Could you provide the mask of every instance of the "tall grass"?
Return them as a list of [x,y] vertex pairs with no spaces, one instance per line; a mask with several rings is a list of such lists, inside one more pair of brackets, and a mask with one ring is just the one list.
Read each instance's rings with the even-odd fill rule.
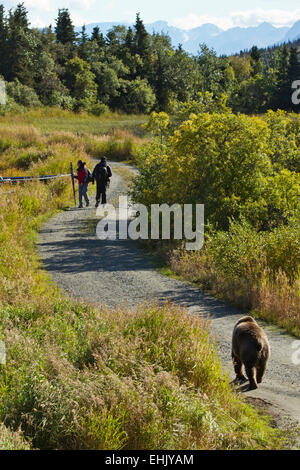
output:
[[[173,305],[141,305],[135,311],[111,310],[104,307],[95,307],[71,300],[54,285],[42,269],[35,248],[37,232],[44,220],[58,209],[67,206],[70,196],[70,184],[63,179],[47,184],[33,183],[15,188],[16,192],[6,195],[0,186],[0,339],[5,342],[7,351],[7,364],[0,369],[0,448],[79,449],[245,449],[282,448],[289,445],[285,435],[269,426],[268,421],[247,405],[232,390],[227,377],[223,374],[207,324],[202,319],[188,315],[185,311]],[[28,171],[53,173],[63,171],[76,156],[86,154],[82,141],[78,141],[79,146],[71,139],[64,142],[52,141],[50,146],[53,156],[30,163]],[[30,141],[30,151],[37,150],[41,140],[38,135],[36,145]],[[20,143],[17,139],[12,147],[16,149]],[[12,152],[10,163],[14,165]]]
[[138,138],[127,132],[118,129],[114,131],[112,135],[95,138],[89,142],[86,143],[86,151],[91,155],[95,157],[102,155],[104,155],[111,159],[115,161],[130,160],[135,161],[137,155],[137,151],[139,147],[145,143],[145,139]]
[[116,129],[120,129],[126,132],[130,132],[133,136],[143,137],[145,133],[142,126],[146,121],[148,117],[141,115],[129,115],[117,113],[107,113],[98,117],[85,113],[74,113],[70,111],[63,110],[56,108],[50,108],[44,107],[39,109],[27,109],[24,113],[12,114],[7,114],[4,116],[0,116],[0,124],[8,125],[23,124],[33,126],[44,133],[64,131],[76,134],[104,135],[111,134]]
[[14,432],[9,429],[2,424],[0,424],[0,451],[5,450],[30,450],[30,445],[24,438],[21,431],[16,431]]
[[[142,145],[145,140],[134,136],[131,133],[116,129],[112,135],[96,135],[84,134],[78,135],[71,132],[60,131],[44,134],[35,127],[16,124],[12,126],[0,126],[0,173],[2,176],[9,175],[18,175],[25,171],[35,174],[36,170],[53,172],[52,167],[56,165],[58,160],[60,159],[65,170],[69,164],[68,158],[76,162],[79,158],[85,161],[91,158],[99,158],[104,155],[108,158],[115,161],[126,160],[135,160],[138,148]],[[54,165],[50,164],[55,161]]]

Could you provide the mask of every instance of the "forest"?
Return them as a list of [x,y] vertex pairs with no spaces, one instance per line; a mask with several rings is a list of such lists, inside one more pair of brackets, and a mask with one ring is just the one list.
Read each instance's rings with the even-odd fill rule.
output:
[[185,52],[181,45],[174,49],[168,36],[161,34],[148,34],[141,18],[137,13],[135,27],[114,26],[105,38],[97,26],[89,38],[84,25],[80,34],[76,33],[68,9],[60,9],[54,26],[41,30],[30,27],[27,10],[22,3],[15,8],[6,12],[3,5],[0,6],[0,73],[7,85],[8,102],[1,112],[20,112],[22,108],[48,106],[74,111],[86,111],[95,115],[100,115],[110,110],[128,113],[148,113],[152,111],[165,111],[174,114],[179,103],[197,100],[198,93],[211,92],[216,98],[226,93],[229,105],[235,112],[262,113],[270,109],[298,110],[291,100],[291,87],[293,82],[300,78],[300,64],[297,58],[297,43],[261,50],[254,45],[250,51],[243,51],[238,55],[219,57],[204,44],[199,44],[198,56],[192,56]]

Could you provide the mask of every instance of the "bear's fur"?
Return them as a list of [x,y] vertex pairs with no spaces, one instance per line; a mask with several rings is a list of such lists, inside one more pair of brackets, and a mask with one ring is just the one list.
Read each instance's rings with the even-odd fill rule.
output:
[[237,381],[243,381],[247,380],[243,374],[243,367],[245,367],[246,374],[250,383],[249,390],[257,389],[257,384],[261,383],[265,372],[270,355],[270,348],[267,336],[251,316],[247,316],[240,319],[237,323],[234,328],[232,340],[232,358]]

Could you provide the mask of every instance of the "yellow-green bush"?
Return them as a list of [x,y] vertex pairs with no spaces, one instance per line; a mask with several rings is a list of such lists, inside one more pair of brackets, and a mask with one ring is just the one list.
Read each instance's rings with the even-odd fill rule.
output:
[[[205,204],[206,238],[205,248],[201,253],[192,254],[177,252],[170,257],[173,270],[230,301],[246,309],[253,308],[261,315],[287,327],[298,335],[300,330],[299,291],[300,269],[300,216],[299,211],[300,189],[299,116],[282,112],[269,112],[266,116],[254,117],[235,115],[225,108],[219,112],[192,114],[183,122],[178,117],[178,127],[174,130],[169,125],[168,116],[152,115],[149,122],[150,129],[163,128],[172,133],[165,140],[159,139],[153,144],[140,150],[137,159],[141,174],[136,178],[132,191],[132,196],[135,202],[147,204]],[[283,296],[280,283],[288,286]],[[273,293],[274,304],[265,300]]]

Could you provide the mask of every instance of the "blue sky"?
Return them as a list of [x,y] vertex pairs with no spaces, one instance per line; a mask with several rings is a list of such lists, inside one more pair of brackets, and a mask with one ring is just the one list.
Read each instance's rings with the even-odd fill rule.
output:
[[[58,8],[69,8],[74,22],[77,26],[86,23],[113,21],[117,22],[134,20],[136,12],[140,12],[144,22],[149,23],[158,20],[166,20],[171,24],[185,29],[189,29],[200,25],[204,23],[211,22],[224,29],[235,26],[254,26],[264,21],[269,21],[275,26],[290,26],[300,18],[300,0],[250,0],[210,0],[127,0],[24,0],[25,5],[29,11],[29,16],[33,26],[44,26],[54,22]],[[0,1],[7,9],[15,7],[19,0]]]

